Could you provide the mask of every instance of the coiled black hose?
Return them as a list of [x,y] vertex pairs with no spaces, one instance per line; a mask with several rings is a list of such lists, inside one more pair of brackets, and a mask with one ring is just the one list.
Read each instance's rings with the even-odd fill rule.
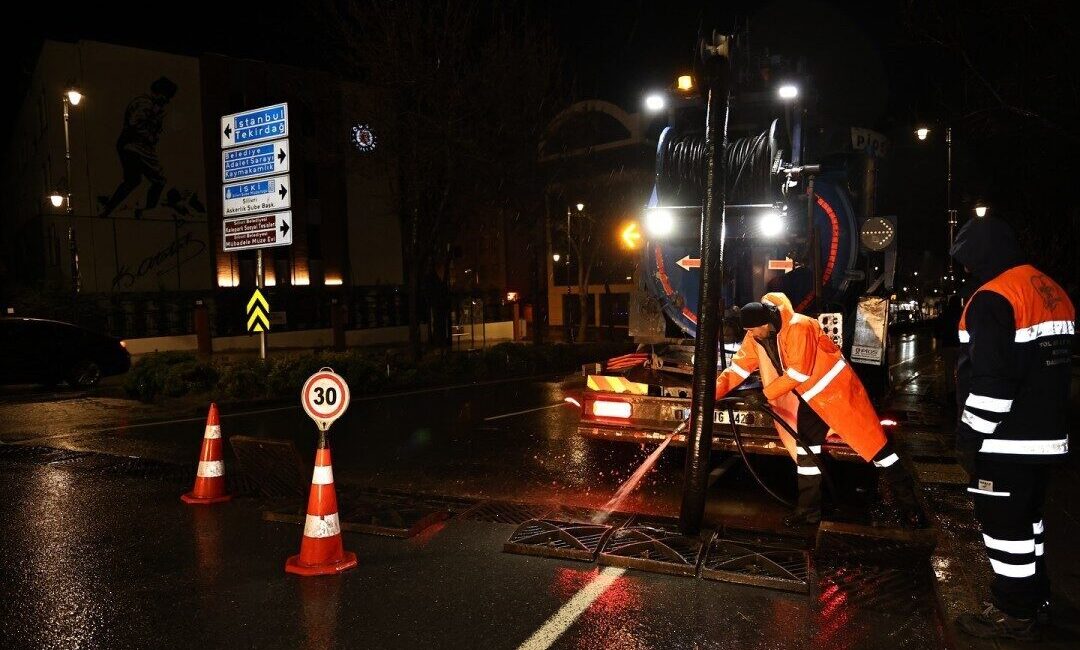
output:
[[[773,121],[770,128],[755,136],[737,139],[729,144],[727,151],[727,184],[728,200],[732,203],[758,203],[771,202],[778,193],[779,181],[775,178],[779,172],[781,151],[777,138],[777,122]],[[657,186],[666,203],[689,192],[695,198],[703,194],[705,173],[705,136],[698,134],[678,134],[668,128],[662,135],[658,145],[656,169]]]

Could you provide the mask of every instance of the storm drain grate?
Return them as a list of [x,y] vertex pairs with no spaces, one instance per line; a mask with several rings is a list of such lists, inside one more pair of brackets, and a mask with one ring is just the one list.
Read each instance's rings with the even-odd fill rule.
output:
[[703,544],[700,538],[684,536],[678,532],[677,525],[665,522],[645,520],[636,517],[611,534],[598,557],[598,564],[619,566],[638,569],[645,571],[695,577]]
[[363,487],[355,487],[345,486],[340,489],[348,496],[355,494],[360,496],[383,497],[390,499],[405,499],[419,501],[433,508],[445,510],[453,515],[458,515],[477,505],[478,500],[458,497],[408,492],[385,488]]
[[[341,530],[402,538],[412,537],[435,523],[448,519],[452,513],[451,507],[455,501],[397,493],[389,494],[380,492],[342,488],[338,490],[339,516]],[[304,501],[293,499],[279,502],[265,509],[262,516],[264,521],[298,524],[302,524],[306,515]]]
[[238,471],[251,491],[267,498],[302,498],[307,492],[310,480],[310,471],[301,459],[292,441],[260,438],[238,435],[228,437],[229,444],[235,456]]
[[801,593],[808,593],[811,585],[810,558],[803,539],[746,531],[725,530],[716,534],[710,542],[702,561],[701,574],[702,578]]
[[902,568],[925,564],[936,545],[936,533],[935,529],[912,530],[880,528],[828,521],[824,521],[818,529],[816,556],[820,563],[832,566],[849,566],[858,564]]
[[444,505],[427,502],[423,499],[400,495],[374,494],[360,494],[349,492],[344,495],[346,504],[341,513],[341,528],[345,530],[370,534],[405,538],[412,537],[431,525],[449,518],[451,514],[449,508]]
[[503,552],[586,561],[590,562],[595,560],[599,549],[614,530],[612,526],[544,519],[534,519],[525,522],[519,526],[503,546]]
[[545,519],[567,522],[585,522],[597,525],[608,525],[614,528],[624,525],[634,517],[634,513],[620,512],[607,512],[584,507],[558,505],[544,515]]
[[529,520],[541,518],[549,511],[551,507],[535,504],[528,504],[504,501],[483,501],[459,515],[459,519],[466,520],[519,525]]

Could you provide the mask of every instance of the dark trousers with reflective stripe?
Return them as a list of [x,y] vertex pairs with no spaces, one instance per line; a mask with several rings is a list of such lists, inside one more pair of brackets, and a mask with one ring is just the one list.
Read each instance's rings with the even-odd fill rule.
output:
[[983,539],[994,573],[991,594],[994,604],[1005,613],[1021,618],[1031,618],[1038,606],[1049,598],[1050,588],[1044,560],[1044,538],[1043,509],[1050,472],[1046,465],[1005,462],[979,454],[976,463],[976,476],[969,491],[974,492],[974,514],[982,527]]
[[[889,440],[873,458],[874,465],[882,470],[884,478],[890,487],[898,506],[913,509],[918,507],[914,489],[914,481],[894,450],[893,443]],[[800,445],[797,451],[797,477],[798,496],[796,514],[816,513],[820,517],[822,476],[818,467],[814,464],[813,460]],[[823,461],[822,446],[830,427],[801,399],[797,413],[797,429],[803,442]]]

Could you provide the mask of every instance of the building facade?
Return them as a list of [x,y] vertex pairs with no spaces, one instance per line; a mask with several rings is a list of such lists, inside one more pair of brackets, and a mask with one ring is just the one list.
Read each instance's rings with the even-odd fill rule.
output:
[[[325,325],[331,298],[349,304],[351,327],[403,325],[403,269],[397,195],[397,166],[392,143],[392,104],[379,91],[317,71],[208,54],[192,57],[86,41],[71,43],[46,41],[10,138],[0,202],[5,285],[72,290],[74,260],[78,260],[79,300],[123,306],[123,318],[108,317],[108,330],[128,335],[187,328],[187,309],[197,300],[210,301],[217,333],[237,333],[244,302],[255,283],[255,252],[222,253],[222,157],[218,132],[220,116],[280,102],[289,103],[293,229],[293,246],[264,250],[265,276],[273,309],[282,315],[276,327],[289,329]],[[147,325],[138,311],[164,308],[171,305],[167,324]],[[85,97],[70,108],[66,149],[63,93],[76,87]],[[71,189],[71,209],[50,204],[49,193]],[[69,227],[74,234],[74,248],[68,244]],[[70,179],[64,152],[70,151]]]

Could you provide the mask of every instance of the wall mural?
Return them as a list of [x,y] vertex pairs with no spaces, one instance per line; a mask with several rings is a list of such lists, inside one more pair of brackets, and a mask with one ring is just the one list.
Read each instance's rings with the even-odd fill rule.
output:
[[90,218],[79,221],[80,256],[86,258],[83,268],[85,290],[146,292],[207,289],[211,287],[211,256],[205,188],[205,171],[198,59],[140,50],[137,58],[126,48],[85,41],[80,44],[91,99],[87,103],[87,164],[93,201]]

